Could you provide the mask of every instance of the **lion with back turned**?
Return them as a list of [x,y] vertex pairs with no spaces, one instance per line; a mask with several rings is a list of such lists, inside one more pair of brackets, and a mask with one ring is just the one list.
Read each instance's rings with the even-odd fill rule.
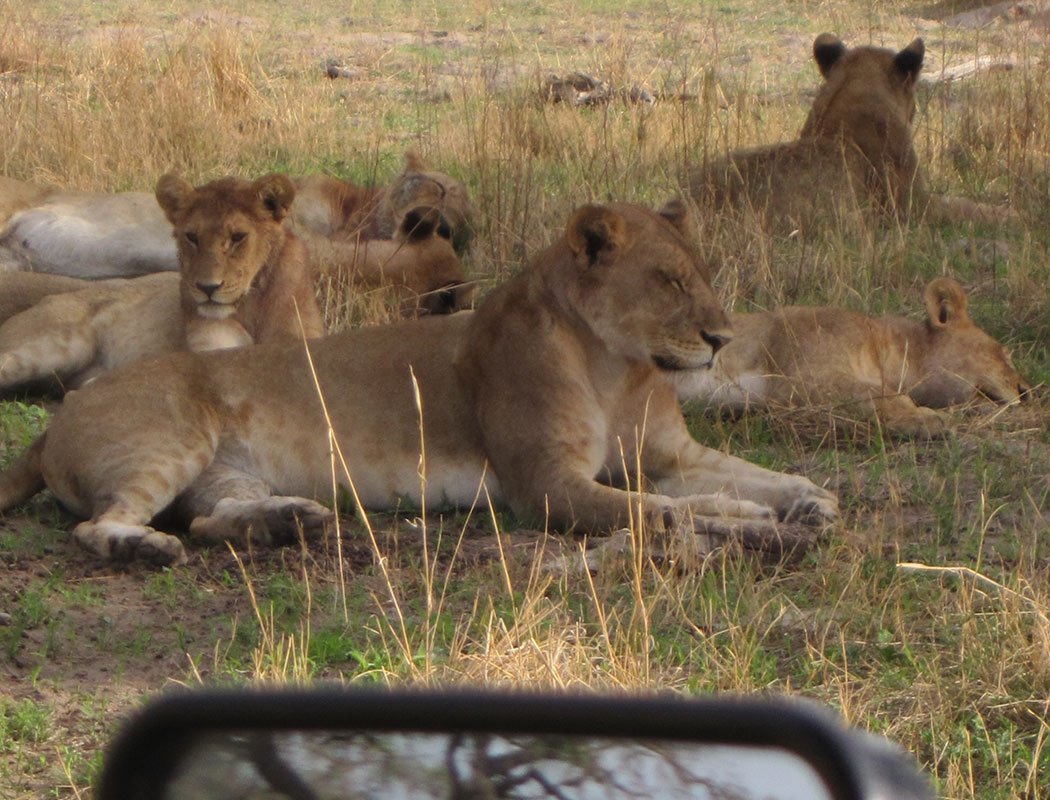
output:
[[858,208],[863,215],[926,215],[941,221],[971,220],[1001,223],[1011,218],[1010,210],[963,199],[932,194],[926,187],[912,140],[912,123],[916,108],[916,89],[925,54],[923,39],[917,38],[900,51],[870,46],[847,47],[838,37],[824,32],[813,41],[813,56],[824,79],[797,140],[733,152],[692,171],[688,178],[689,192],[701,207],[743,209],[756,215],[765,225],[784,230],[810,231],[817,225],[831,222]]
[[[634,522],[650,532],[704,542],[737,532],[775,548],[783,531],[777,519],[821,525],[838,517],[835,497],[801,476],[776,473],[701,445],[690,436],[665,371],[711,368],[716,353],[732,335],[700,261],[683,205],[677,203],[658,214],[632,205],[584,206],[571,217],[564,235],[525,269],[489,294],[475,313],[425,318],[345,331],[308,343],[309,361],[302,345],[274,345],[204,354],[175,353],[112,372],[67,397],[48,429],[0,479],[0,511],[20,502],[46,484],[66,507],[85,520],[73,530],[77,542],[103,557],[176,563],[186,558],[181,540],[149,526],[160,510],[173,505],[197,538],[287,542],[321,532],[329,521],[336,481],[367,509],[393,509],[406,500],[421,508],[471,507],[479,500],[505,506],[554,530],[608,533]],[[332,473],[332,437],[349,471]]]

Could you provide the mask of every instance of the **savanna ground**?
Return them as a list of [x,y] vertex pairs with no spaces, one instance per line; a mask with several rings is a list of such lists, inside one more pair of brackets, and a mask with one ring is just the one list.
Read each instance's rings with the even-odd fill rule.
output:
[[[90,796],[104,744],[145,697],[178,685],[335,681],[350,684],[469,684],[607,691],[794,693],[832,704],[851,722],[900,741],[937,778],[939,794],[952,798],[1043,798],[1050,795],[1050,554],[1047,543],[1050,450],[1044,394],[1031,405],[994,414],[959,411],[951,438],[932,441],[891,441],[875,426],[853,426],[831,409],[728,421],[688,412],[697,438],[777,469],[797,470],[838,492],[845,519],[816,549],[790,563],[764,564],[728,551],[685,573],[640,557],[587,573],[543,568],[561,548],[573,553],[579,542],[550,540],[483,506],[468,514],[343,515],[341,538],[320,546],[261,552],[190,546],[190,565],[170,571],[101,563],[66,539],[70,519],[44,494],[0,526],[0,798]],[[969,287],[974,319],[1012,347],[1019,369],[1037,386],[1048,381],[1050,197],[1050,18],[1037,3],[996,16],[971,3],[733,0],[716,3],[537,0],[533,2],[234,2],[206,11],[182,2],[0,2],[0,175],[93,190],[151,189],[159,174],[174,167],[197,183],[225,174],[326,172],[365,183],[390,179],[406,147],[467,182],[477,207],[476,235],[467,266],[483,292],[548,243],[578,203],[620,198],[656,206],[673,194],[682,168],[728,148],[789,138],[798,130],[819,79],[809,53],[815,34],[833,30],[852,44],[904,45],[918,34],[926,39],[927,56],[915,144],[933,188],[1011,205],[1022,221],[1008,230],[931,226],[922,220],[801,240],[718,226],[704,246],[721,265],[716,284],[727,303],[739,309],[808,302],[920,315],[920,288],[934,274],[953,273]],[[657,102],[580,107],[539,103],[537,89],[548,74],[576,71],[652,93]],[[40,407],[12,402],[1,409],[6,462],[45,419]],[[378,323],[382,307],[326,294],[332,324]],[[985,57],[1014,65],[950,83],[937,78]],[[345,77],[326,78],[330,62],[345,68]]]

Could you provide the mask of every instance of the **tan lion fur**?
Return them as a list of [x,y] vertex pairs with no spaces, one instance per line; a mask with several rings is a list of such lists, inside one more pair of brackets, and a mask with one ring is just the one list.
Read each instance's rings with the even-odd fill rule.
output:
[[37,185],[0,175],[0,225],[4,224],[15,213],[25,208],[38,204],[52,192],[52,188]]
[[284,339],[321,336],[325,331],[314,295],[312,276],[302,245],[281,223],[295,189],[285,176],[271,175],[252,182],[234,178],[221,179],[196,189],[171,174],[158,181],[158,198],[170,216],[178,243],[181,271],[88,283],[46,274],[14,273],[0,276],[0,298],[30,299],[34,294],[49,294],[0,325],[0,389],[6,390],[55,378],[65,387],[75,387],[116,366],[147,356],[184,348],[199,351]]
[[[57,378],[61,386],[76,387],[103,371],[145,356],[179,349],[204,350],[263,341],[276,335],[300,335],[294,307],[269,301],[273,295],[289,300],[290,283],[254,287],[231,320],[202,320],[196,307],[180,308],[189,286],[174,273],[158,273],[135,278],[88,281],[43,273],[0,273],[0,391]],[[432,208],[407,213],[396,239],[353,242],[317,241],[310,248],[311,256],[320,259],[319,267],[331,269],[335,285],[350,284],[356,292],[390,288],[397,293],[405,313],[449,313],[468,305],[473,291],[449,242],[435,232],[439,216]],[[323,333],[319,319],[314,319],[313,279],[297,272],[303,324],[311,337]]]
[[1001,222],[1011,218],[1010,210],[961,199],[930,195],[925,185],[912,142],[912,122],[915,112],[915,92],[926,48],[920,37],[898,52],[873,46],[848,47],[833,34],[818,35],[813,46],[814,59],[824,79],[797,140],[735,152],[692,171],[688,180],[690,194],[702,208],[737,208],[755,214],[763,223],[777,229],[811,231],[857,209],[870,213],[927,215],[938,220],[968,219]]
[[0,233],[0,271],[26,270],[91,279],[136,276],[161,271],[177,271],[178,262],[169,224],[152,193],[126,192],[113,194],[56,190],[14,214]]
[[[66,507],[86,520],[73,530],[78,542],[103,557],[175,563],[186,557],[180,540],[149,527],[150,519],[171,503],[190,520],[190,534],[207,538],[249,537],[256,542],[290,541],[322,530],[332,513],[314,501],[333,501],[329,421],[364,507],[388,510],[403,502],[470,507],[480,495],[554,528],[610,532],[640,513],[642,529],[686,539],[701,548],[725,534],[749,535],[768,547],[779,541],[777,517],[823,524],[838,517],[836,498],[803,477],[772,472],[698,444],[687,431],[673,388],[659,369],[706,369],[731,334],[692,243],[683,236],[684,208],[679,203],[658,214],[631,205],[584,206],[571,217],[565,235],[518,275],[492,292],[476,312],[350,330],[308,343],[322,404],[302,345],[275,345],[205,354],[175,353],[112,371],[68,397],[43,436],[0,479],[0,509],[8,509],[44,481]],[[421,466],[420,432],[425,437],[425,462]],[[646,491],[623,491],[640,483]]]
[[86,288],[92,284],[88,281],[64,276],[20,271],[12,272],[0,272],[0,324],[37,304],[45,297]]
[[714,369],[701,373],[678,372],[672,376],[682,400],[698,399],[712,406],[733,410],[811,407],[832,408],[845,415],[862,418],[874,414],[889,431],[916,436],[945,432],[946,420],[936,409],[977,400],[1014,404],[1024,398],[1030,388],[1013,366],[1008,350],[975,325],[968,315],[965,291],[955,280],[942,277],[929,282],[923,295],[929,318],[921,322],[897,316],[872,317],[847,309],[816,307],[786,307],[771,312],[731,314],[735,337],[720,353]]

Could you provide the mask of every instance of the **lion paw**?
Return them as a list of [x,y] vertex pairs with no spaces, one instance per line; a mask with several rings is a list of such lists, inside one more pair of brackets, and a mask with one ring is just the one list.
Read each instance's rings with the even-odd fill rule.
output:
[[797,522],[815,526],[820,526],[834,524],[840,517],[837,496],[811,483],[794,498],[781,519],[786,522]]
[[687,519],[691,515],[706,517],[730,517],[740,519],[752,519],[757,520],[774,519],[776,515],[773,509],[765,505],[751,501],[738,499],[723,493],[705,495],[696,495],[682,498],[670,509],[676,519]]
[[176,566],[186,563],[187,558],[183,544],[178,538],[155,530],[147,526],[116,522],[110,520],[100,519],[81,523],[73,530],[73,535],[78,544],[105,559],[121,561],[139,560],[158,566]]
[[319,538],[334,519],[334,512],[322,505],[309,499],[297,497],[275,496],[259,500],[236,500],[229,497],[219,501],[209,517],[198,517],[191,522],[190,531],[192,535],[214,541],[222,541],[240,537],[244,537],[254,543],[266,546],[291,544],[299,541],[300,535],[307,540]]

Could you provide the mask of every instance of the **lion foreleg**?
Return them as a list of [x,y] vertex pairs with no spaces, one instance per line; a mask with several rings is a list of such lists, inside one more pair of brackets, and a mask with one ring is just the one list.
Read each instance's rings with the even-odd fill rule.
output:
[[132,510],[113,508],[96,519],[81,523],[74,528],[73,535],[78,544],[104,558],[123,561],[139,560],[162,566],[180,565],[186,562],[185,550],[180,540],[174,536],[160,532],[140,522],[140,515]]
[[917,405],[906,395],[900,394],[873,398],[872,402],[874,413],[889,432],[897,435],[927,438],[946,435],[950,430],[945,415],[937,410]]
[[773,509],[780,520],[809,522],[815,524],[831,523],[838,519],[838,502],[833,494],[817,486],[805,477],[781,473],[763,468],[736,457],[694,443],[679,457],[677,466],[658,477],[650,476],[656,491],[679,498],[691,506],[696,496],[725,495],[742,501],[746,500]]
[[178,511],[191,520],[189,528],[191,535],[214,542],[239,539],[265,546],[295,543],[301,537],[309,540],[319,538],[334,518],[332,510],[310,499],[290,496],[274,496],[266,482],[235,467],[214,462],[187,489],[178,501]]
[[[748,521],[756,521],[766,526],[771,525],[774,514],[770,508],[753,502],[732,497],[724,493],[712,493],[701,496],[677,497],[644,491],[635,492],[603,485],[582,476],[565,477],[550,482],[550,486],[559,486],[558,491],[548,492],[536,506],[542,506],[553,527],[566,528],[576,526],[582,530],[596,532],[607,532],[634,525],[652,530],[674,532],[689,530],[728,530]],[[717,527],[723,522],[724,528]]]

